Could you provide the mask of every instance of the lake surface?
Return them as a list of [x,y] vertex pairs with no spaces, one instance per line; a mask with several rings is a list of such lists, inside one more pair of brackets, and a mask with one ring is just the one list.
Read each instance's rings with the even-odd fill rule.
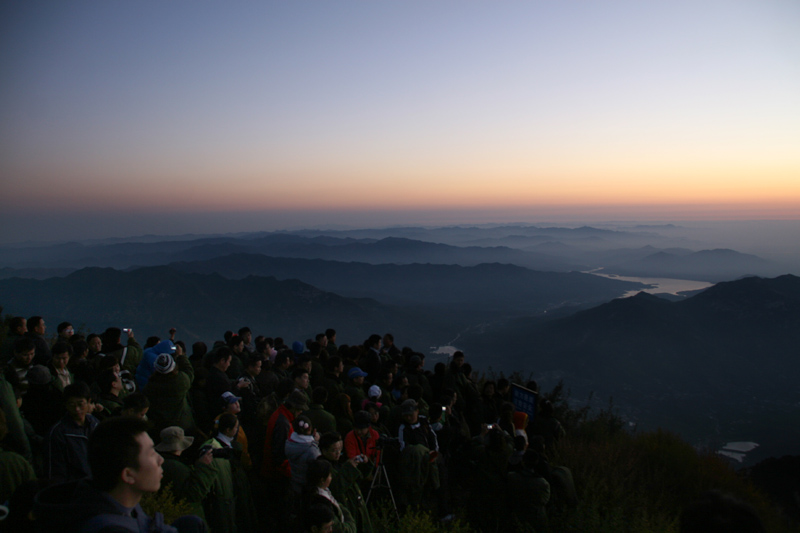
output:
[[634,282],[638,282],[653,286],[650,288],[638,289],[627,292],[620,297],[628,297],[636,295],[640,292],[644,292],[652,294],[665,293],[677,295],[681,292],[688,291],[702,290],[714,285],[714,283],[701,281],[666,278],[635,277],[629,276],[620,276],[612,274],[606,274],[595,271],[588,271],[587,273],[606,278]]

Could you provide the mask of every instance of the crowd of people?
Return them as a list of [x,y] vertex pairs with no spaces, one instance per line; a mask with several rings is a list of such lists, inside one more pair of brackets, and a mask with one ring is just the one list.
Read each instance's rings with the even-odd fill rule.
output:
[[[392,335],[372,335],[360,344],[338,344],[336,331],[331,328],[303,342],[254,335],[248,327],[228,332],[211,346],[197,341],[188,348],[171,328],[163,338],[151,337],[141,346],[131,329],[110,328],[99,334],[81,335],[67,322],[58,325],[56,338],[48,340],[42,317],[10,319],[0,361],[5,365],[0,382],[3,418],[0,422],[1,499],[11,512],[3,523],[25,530],[138,531],[137,527],[220,532],[281,531],[326,531],[373,532],[369,510],[378,505],[401,516],[409,507],[421,507],[443,522],[453,519],[455,503],[476,527],[488,530],[515,523],[546,524],[548,507],[576,505],[577,500],[570,470],[547,460],[564,431],[548,401],[540,400],[531,416],[515,408],[508,379],[476,381],[462,351],[428,370],[423,353],[397,346]],[[145,514],[138,505],[141,496],[167,486],[192,511],[170,527]],[[535,382],[525,388],[535,395]]]

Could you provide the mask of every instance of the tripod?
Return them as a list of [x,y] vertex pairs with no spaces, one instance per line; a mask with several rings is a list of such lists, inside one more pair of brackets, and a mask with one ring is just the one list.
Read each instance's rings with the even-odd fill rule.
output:
[[399,522],[400,517],[387,472],[385,464],[383,462],[383,450],[380,450],[375,466],[373,480],[371,484],[370,489],[365,502],[368,503],[373,492],[376,488],[387,488],[392,502],[394,512]]

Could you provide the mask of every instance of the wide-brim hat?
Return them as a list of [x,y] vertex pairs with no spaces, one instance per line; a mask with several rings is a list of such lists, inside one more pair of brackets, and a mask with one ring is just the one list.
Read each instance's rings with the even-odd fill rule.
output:
[[170,452],[171,451],[181,451],[185,450],[191,446],[195,437],[185,436],[184,431],[181,427],[175,426],[171,426],[163,429],[160,433],[161,441],[155,448],[158,451]]

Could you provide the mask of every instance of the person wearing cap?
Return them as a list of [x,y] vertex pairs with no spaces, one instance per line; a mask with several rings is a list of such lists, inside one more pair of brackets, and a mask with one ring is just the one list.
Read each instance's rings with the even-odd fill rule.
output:
[[161,353],[154,363],[154,371],[143,391],[150,401],[150,406],[148,418],[152,421],[155,431],[171,426],[179,426],[191,432],[196,431],[196,425],[192,411],[188,401],[189,393],[194,376],[194,370],[186,355],[182,354],[174,358],[170,353]]
[[174,356],[176,351],[175,346],[171,340],[166,339],[149,348],[145,349],[140,362],[136,369],[135,378],[138,390],[143,390],[147,384],[149,379],[155,371],[154,365],[159,355],[166,353]]
[[170,426],[160,431],[160,443],[154,447],[164,459],[162,485],[171,484],[173,493],[176,499],[186,501],[191,507],[191,513],[205,519],[202,502],[209,495],[218,471],[212,461],[213,457],[210,449],[198,457],[193,463],[185,459],[182,453],[192,445],[194,438],[190,436],[185,436],[183,428],[176,426]]
[[350,397],[353,413],[358,412],[362,407],[363,402],[367,397],[363,386],[364,384],[364,379],[368,374],[359,367],[351,367],[348,373],[348,383],[345,389],[345,393]]
[[401,500],[410,505],[418,505],[422,500],[426,488],[432,489],[440,502],[440,508],[444,509],[444,495],[441,489],[439,473],[440,459],[438,455],[438,440],[426,417],[419,415],[419,407],[416,401],[411,398],[401,403],[400,410],[403,421],[398,430],[398,439],[400,444],[401,454],[400,472]]
[[360,456],[364,457],[370,461],[373,466],[377,463],[380,453],[376,446],[377,442],[380,437],[379,433],[371,427],[370,421],[371,421],[368,411],[358,411],[354,417],[354,428],[345,436],[345,450],[348,458]]
[[[219,428],[219,420],[224,414],[229,413],[238,418],[241,411],[241,403],[242,397],[235,396],[231,391],[225,391],[220,398],[220,402],[221,412],[214,418],[214,428],[217,432]],[[236,435],[236,440],[241,446],[242,451],[241,456],[241,465],[248,471],[252,466],[252,459],[249,453],[247,437],[243,428],[240,425]]]

